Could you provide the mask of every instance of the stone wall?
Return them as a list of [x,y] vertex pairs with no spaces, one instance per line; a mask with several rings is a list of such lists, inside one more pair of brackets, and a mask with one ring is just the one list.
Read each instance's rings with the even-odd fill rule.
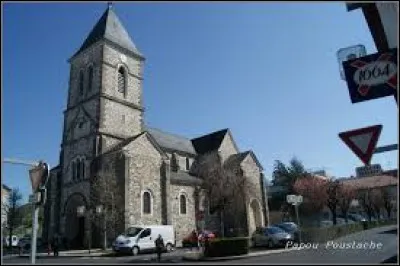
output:
[[[127,187],[126,207],[127,223],[131,225],[143,225],[162,224],[161,179],[160,168],[162,164],[162,157],[160,153],[149,140],[146,133],[126,146],[127,151],[126,154],[129,158],[129,176],[127,181],[128,189]],[[150,191],[152,198],[152,210],[151,214],[143,214],[142,207],[142,195],[144,191]]]
[[[171,185],[169,192],[169,200],[171,204],[171,223],[174,227],[176,239],[176,245],[181,246],[183,238],[188,235],[189,235],[192,230],[196,229],[195,216],[195,208],[194,187],[190,186]],[[185,195],[186,199],[186,214],[180,214],[180,195]]]
[[[103,51],[102,44],[98,43],[99,44],[94,45],[77,56],[71,60],[69,92],[68,108],[79,103],[83,99],[90,97],[100,92],[101,85],[102,55]],[[83,71],[84,75],[84,92],[83,96],[80,95],[79,88],[79,81],[80,71]],[[92,87],[90,90],[88,87],[88,69],[89,65],[93,67],[93,72],[94,74],[92,82]]]
[[237,154],[239,151],[236,147],[233,140],[231,136],[231,134],[227,133],[229,134],[226,134],[218,150],[221,157],[223,163],[229,156],[230,156],[233,154]]

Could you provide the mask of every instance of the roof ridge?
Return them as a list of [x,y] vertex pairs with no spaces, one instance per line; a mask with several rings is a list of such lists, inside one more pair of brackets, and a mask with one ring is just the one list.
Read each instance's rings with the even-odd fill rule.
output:
[[[151,127],[147,126],[145,126],[145,130],[149,129],[151,130],[155,130],[160,132],[163,133],[174,136],[178,137],[183,138],[190,141],[191,139],[182,135],[178,135],[177,133],[171,133],[158,128]],[[151,133],[150,131],[149,133]]]
[[224,131],[228,132],[229,130],[229,128],[226,128],[219,130],[206,134],[202,135],[198,137],[190,139],[193,140],[191,141],[198,139],[208,136],[215,134],[224,132]]
[[143,57],[143,56],[138,50],[128,32],[116,14],[113,8],[112,9],[109,5],[100,18],[93,27],[76,53],[71,57],[74,57],[88,48],[94,44],[101,40],[106,40],[132,52],[138,56]]

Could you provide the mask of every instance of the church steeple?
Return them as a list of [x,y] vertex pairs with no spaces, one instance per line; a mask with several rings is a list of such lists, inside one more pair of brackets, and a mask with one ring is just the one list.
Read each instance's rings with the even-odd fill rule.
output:
[[143,55],[139,52],[126,30],[115,13],[111,2],[108,2],[107,7],[104,13],[93,28],[79,49],[74,55],[73,57],[100,40],[106,40],[131,52],[140,57],[144,59]]

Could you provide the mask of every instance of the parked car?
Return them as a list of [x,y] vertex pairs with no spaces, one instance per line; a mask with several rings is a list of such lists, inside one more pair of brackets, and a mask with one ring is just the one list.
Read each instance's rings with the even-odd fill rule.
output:
[[359,214],[353,213],[349,213],[348,216],[348,218],[356,222],[364,222],[368,220],[363,216]]
[[135,226],[128,228],[124,234],[118,236],[112,245],[112,249],[116,252],[129,253],[133,255],[137,255],[143,251],[156,251],[155,241],[159,234],[161,235],[164,241],[165,251],[170,251],[173,249],[175,242],[175,238],[174,227],[170,225],[153,225],[151,226]]
[[333,225],[333,221],[331,220],[322,220],[321,222],[320,220],[318,227],[325,228],[334,226]]
[[[19,253],[22,254],[30,251],[31,247],[31,242],[32,240],[30,236],[28,234],[20,239],[18,243]],[[41,238],[37,238],[36,243],[37,251],[41,251],[45,248],[43,242]]]
[[267,227],[263,227],[257,228],[255,232],[253,234],[251,239],[253,247],[262,246],[266,246],[269,248],[277,247],[286,245],[288,241],[292,241],[294,240],[291,234],[278,227],[273,226],[269,226]]
[[297,242],[301,239],[299,239],[300,231],[298,225],[293,222],[283,222],[283,223],[272,225],[278,227],[289,233],[292,237],[295,242]]

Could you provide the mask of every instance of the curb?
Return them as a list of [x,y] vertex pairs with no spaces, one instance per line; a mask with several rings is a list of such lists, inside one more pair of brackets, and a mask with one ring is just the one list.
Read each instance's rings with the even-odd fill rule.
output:
[[233,256],[217,257],[213,257],[207,258],[206,257],[192,258],[183,256],[181,260],[188,261],[221,261],[228,260],[241,259],[253,257],[269,255],[270,254],[277,254],[292,251],[297,249],[279,249],[277,250],[269,250],[265,251],[253,252],[243,255]]
[[20,255],[16,254],[10,254],[8,255],[4,255],[3,254],[2,259],[9,259],[14,257],[18,257]]

